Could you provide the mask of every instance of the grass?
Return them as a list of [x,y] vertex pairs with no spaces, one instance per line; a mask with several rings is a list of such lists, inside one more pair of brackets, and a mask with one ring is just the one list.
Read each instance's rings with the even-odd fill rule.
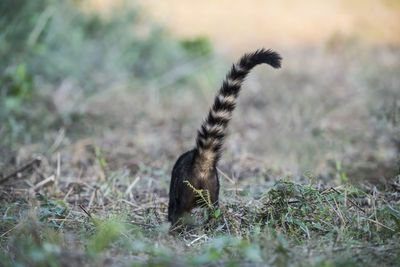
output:
[[[67,203],[77,196],[74,192],[64,200],[52,201],[38,193],[25,200],[23,190],[15,192],[15,203],[7,199],[2,200],[1,211],[3,215],[1,241],[4,265],[43,265],[50,264],[56,266],[68,263],[96,265],[116,264],[121,265],[137,264],[150,266],[175,264],[195,266],[207,264],[216,265],[270,264],[280,266],[292,265],[299,266],[340,266],[344,264],[367,265],[381,264],[389,267],[399,260],[400,207],[398,203],[399,192],[395,190],[380,192],[375,188],[365,188],[361,190],[352,186],[344,186],[324,188],[315,184],[298,184],[290,181],[278,179],[268,191],[257,196],[236,195],[232,196],[223,188],[224,198],[219,208],[220,212],[211,218],[206,227],[202,224],[208,217],[201,208],[195,212],[200,223],[171,233],[165,219],[167,207],[165,198],[153,195],[146,196],[145,189],[141,187],[135,194],[143,194],[135,200],[126,197],[127,184],[120,184],[111,191],[109,186],[117,181],[109,181],[99,188],[91,188],[90,184],[82,185],[79,201],[82,208],[75,208]],[[123,177],[117,177],[119,184]]]
[[[194,145],[194,134],[232,60],[215,55],[207,39],[176,40],[163,30],[142,18],[136,7],[116,18],[82,12],[76,4],[40,1],[26,5],[14,5],[13,13],[32,18],[32,23],[20,24],[19,20],[11,21],[10,28],[0,34],[0,52],[7,64],[1,66],[0,125],[0,261],[2,266],[63,266],[78,265],[101,266],[111,265],[132,266],[236,266],[249,265],[296,266],[392,266],[400,261],[400,242],[399,118],[398,71],[400,55],[398,48],[384,46],[368,47],[355,40],[349,42],[338,40],[321,47],[293,47],[282,51],[285,68],[276,72],[263,67],[256,69],[246,82],[231,124],[219,170],[221,186],[220,204],[217,209],[211,207],[206,192],[199,191],[206,205],[193,212],[191,225],[170,231],[170,224],[166,222],[170,171],[177,156]],[[128,34],[130,25],[134,28],[149,27],[149,35]]]

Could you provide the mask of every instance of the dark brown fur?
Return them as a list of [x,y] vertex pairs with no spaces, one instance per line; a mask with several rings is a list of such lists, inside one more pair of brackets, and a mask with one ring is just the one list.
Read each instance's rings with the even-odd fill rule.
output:
[[187,181],[197,189],[208,190],[211,201],[214,205],[218,205],[219,185],[218,174],[216,168],[220,156],[226,129],[231,118],[242,83],[249,72],[254,66],[264,63],[268,64],[275,68],[279,68],[281,59],[280,55],[270,50],[261,49],[249,54],[245,54],[231,69],[223,83],[207,116],[198,132],[196,140],[196,147],[180,156],[174,166],[172,172],[169,197],[168,220],[174,225],[180,217],[189,212],[198,205],[196,193],[183,181]]

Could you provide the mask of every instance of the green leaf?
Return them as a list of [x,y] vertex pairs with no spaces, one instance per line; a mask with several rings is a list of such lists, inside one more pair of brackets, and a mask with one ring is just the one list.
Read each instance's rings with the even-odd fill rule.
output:
[[24,81],[27,75],[26,70],[26,66],[25,64],[22,64],[18,65],[18,66],[16,70],[16,77],[17,81],[22,82]]
[[214,216],[216,218],[218,218],[220,216],[221,212],[221,211],[222,210],[218,209],[216,211],[215,209]]
[[100,165],[103,167],[106,167],[107,166],[107,162],[106,161],[102,156],[99,161],[100,161]]

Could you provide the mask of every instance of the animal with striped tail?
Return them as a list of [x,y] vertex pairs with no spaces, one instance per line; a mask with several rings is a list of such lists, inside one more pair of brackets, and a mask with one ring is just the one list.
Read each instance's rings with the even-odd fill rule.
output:
[[230,71],[223,82],[221,87],[207,116],[197,133],[195,148],[181,155],[176,162],[172,171],[169,196],[168,219],[173,225],[184,215],[189,213],[193,208],[199,205],[199,198],[193,188],[206,191],[212,204],[217,207],[220,186],[216,167],[221,156],[222,148],[225,135],[228,124],[232,117],[232,113],[235,108],[237,98],[239,94],[243,81],[253,67],[260,64],[267,64],[275,68],[280,68],[281,64],[281,56],[277,53],[271,50],[260,49],[252,53],[243,55],[239,61],[233,65]]

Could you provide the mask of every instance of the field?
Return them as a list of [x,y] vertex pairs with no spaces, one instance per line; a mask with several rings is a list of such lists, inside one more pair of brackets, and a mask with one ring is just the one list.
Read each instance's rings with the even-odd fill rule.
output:
[[378,42],[367,42],[389,35],[375,31],[379,37],[333,34],[317,44],[306,38],[294,46],[291,40],[283,40],[282,49],[277,42],[273,48],[283,56],[283,67],[277,71],[265,66],[257,67],[246,80],[230,125],[219,170],[221,188],[219,208],[212,207],[205,196],[203,207],[194,211],[191,224],[171,228],[166,218],[167,214],[170,172],[177,157],[194,146],[195,133],[205,115],[226,72],[246,45],[233,42],[238,48],[227,49],[228,53],[221,52],[221,41],[212,37],[190,37],[178,30],[172,34],[148,17],[136,6],[113,9],[105,14],[92,11],[78,1],[39,1],[9,0],[0,5],[0,56],[0,204],[0,266],[296,266],[396,266],[400,261],[400,50],[395,39]]

